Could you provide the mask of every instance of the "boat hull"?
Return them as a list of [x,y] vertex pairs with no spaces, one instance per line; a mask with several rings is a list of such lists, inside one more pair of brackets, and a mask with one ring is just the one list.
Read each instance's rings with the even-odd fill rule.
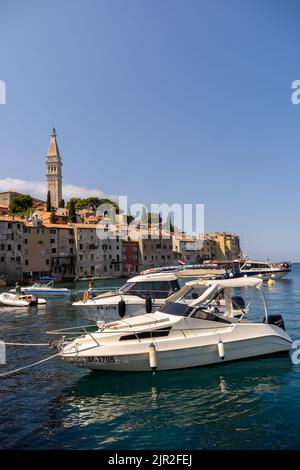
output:
[[264,280],[269,280],[270,278],[274,280],[279,280],[285,278],[290,271],[291,273],[291,270],[284,270],[264,271],[260,271],[242,270],[241,273],[242,276],[250,276],[259,277],[263,279]]
[[45,299],[37,298],[33,298],[29,300],[27,300],[24,298],[18,298],[15,294],[4,293],[0,295],[0,303],[6,306],[17,307],[27,307],[32,306],[43,305],[47,304]]
[[[104,321],[106,322],[117,321],[121,319],[118,308],[118,304],[114,304],[100,305],[93,301],[85,302],[81,302],[73,303],[73,306],[79,313],[82,317],[88,320],[96,322],[97,321]],[[145,302],[141,302],[140,304],[126,304],[126,312],[123,318],[136,316],[146,314]],[[155,301],[152,305],[152,310],[155,311],[160,308],[164,301]]]
[[[263,356],[279,355],[287,355],[291,346],[291,342],[288,336],[282,335],[276,335],[265,336],[224,342],[224,347],[225,355],[223,360],[218,353],[218,341],[214,340],[213,344],[200,345],[189,347],[165,350],[161,349],[159,343],[155,343],[157,350],[157,371],[163,371],[206,366],[247,359]],[[74,364],[79,367],[95,370],[122,372],[143,372],[151,370],[149,359],[149,343],[144,348],[140,347],[141,351],[137,353],[127,354],[115,354],[104,346],[101,355],[91,351],[91,355],[80,356],[80,354],[71,356],[63,354],[63,359]]]
[[[38,289],[27,287],[29,288],[22,288],[21,290],[22,294],[27,295],[33,295],[38,296],[42,295],[44,297],[53,297],[53,296],[57,297],[66,296],[70,296],[71,292],[69,290],[51,289]],[[15,290],[15,288],[9,291],[14,294]]]

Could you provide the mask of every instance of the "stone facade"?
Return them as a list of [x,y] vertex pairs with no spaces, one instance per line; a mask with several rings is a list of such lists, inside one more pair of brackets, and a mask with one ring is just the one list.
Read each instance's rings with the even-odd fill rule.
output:
[[5,218],[0,221],[0,273],[6,275],[8,281],[14,281],[21,280],[23,275],[22,265],[23,267],[23,255],[22,251],[24,246],[23,241],[23,223],[7,218]]
[[24,223],[23,228],[23,257],[22,274],[24,279],[37,279],[42,276],[46,276],[50,275],[51,271],[50,235],[49,230],[43,226],[38,220],[37,220],[32,223]]
[[72,226],[68,224],[45,224],[45,227],[49,230],[50,234],[51,274],[58,280],[73,280],[76,275],[75,268],[76,270],[76,251],[75,246],[74,231]]
[[78,277],[121,277],[122,273],[122,261],[121,257],[122,251],[122,242],[117,238],[111,238],[99,239],[97,235],[96,225],[92,224],[74,224],[74,236],[77,255],[76,266],[76,272]]
[[140,233],[138,242],[139,244],[139,269],[141,270],[149,268],[154,267],[166,266],[176,264],[178,259],[178,254],[173,251],[173,242],[172,237],[167,238],[169,234],[166,234],[159,230],[151,233],[143,232]]
[[241,255],[240,239],[239,236],[228,232],[212,232],[207,234],[207,238],[208,237],[215,242],[218,248],[215,259],[222,261],[231,261],[240,257]]

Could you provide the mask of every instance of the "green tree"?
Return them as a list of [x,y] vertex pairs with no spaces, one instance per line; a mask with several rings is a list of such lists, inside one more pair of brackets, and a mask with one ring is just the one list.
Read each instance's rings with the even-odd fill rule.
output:
[[75,202],[72,200],[73,198],[70,201],[69,207],[68,211],[69,210],[68,218],[69,222],[74,223],[76,222],[76,215]]
[[12,199],[11,203],[9,207],[9,213],[12,214],[24,214],[33,207],[33,200],[31,196],[29,195],[22,195]]
[[97,207],[101,206],[99,205],[109,204],[115,207],[117,215],[120,212],[119,207],[117,203],[107,198],[90,197],[85,199],[77,198],[78,197],[74,197],[70,199],[69,199],[66,205],[67,209],[71,208],[70,207],[71,202],[74,202],[75,206],[75,208],[79,210],[84,208],[89,209],[96,211]]
[[57,220],[56,214],[54,210],[52,210],[50,216],[50,222],[51,224],[55,224]]
[[172,219],[170,214],[169,213],[163,225],[163,227],[167,232],[174,233],[174,226],[172,222]]
[[80,198],[74,197],[70,199],[69,199],[66,205],[67,209],[69,210],[71,205],[74,204],[74,207],[77,209],[82,209],[84,206],[84,200]]
[[46,208],[47,212],[51,212],[52,209],[51,204],[51,198],[50,191],[48,191],[47,196],[47,201],[46,205],[47,203]]
[[59,204],[59,208],[65,208],[65,203],[64,199],[61,199],[60,203]]

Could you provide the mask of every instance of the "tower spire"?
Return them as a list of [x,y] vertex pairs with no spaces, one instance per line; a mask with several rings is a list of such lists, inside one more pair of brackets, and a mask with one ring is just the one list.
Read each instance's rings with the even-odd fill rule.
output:
[[47,191],[50,191],[51,202],[53,207],[58,208],[60,202],[62,198],[62,163],[57,141],[55,128],[53,128],[50,137],[50,141],[48,150],[46,158],[46,165],[47,171],[46,170],[47,187]]

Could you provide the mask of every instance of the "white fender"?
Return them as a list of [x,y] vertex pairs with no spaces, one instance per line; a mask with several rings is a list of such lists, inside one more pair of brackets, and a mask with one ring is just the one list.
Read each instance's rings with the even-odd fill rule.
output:
[[153,372],[155,372],[157,368],[157,354],[156,349],[154,343],[151,343],[149,347],[149,360],[150,368],[151,368]]
[[217,344],[219,356],[223,361],[225,357],[224,344],[221,339],[220,341],[219,339],[218,346]]

